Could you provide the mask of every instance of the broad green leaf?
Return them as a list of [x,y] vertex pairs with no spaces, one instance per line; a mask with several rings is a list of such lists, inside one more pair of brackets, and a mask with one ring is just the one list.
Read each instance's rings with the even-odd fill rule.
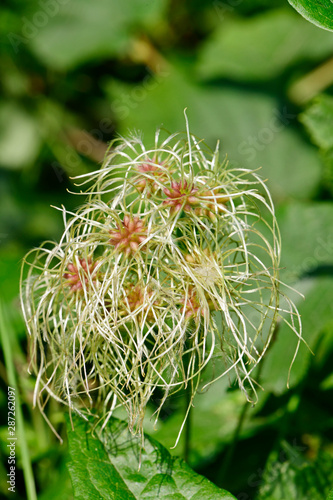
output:
[[[224,490],[220,489],[203,477],[193,472],[183,460],[171,457],[168,451],[152,438],[145,436],[144,441],[144,449],[140,450],[139,441],[129,433],[127,423],[113,418],[102,432],[98,431],[92,434],[92,428],[90,424],[73,415],[74,430],[68,425],[68,434],[70,459],[68,466],[74,489],[74,498],[82,500],[133,500],[137,499],[144,500],[148,499],[181,500],[189,499],[194,500],[231,500],[235,498]],[[140,454],[141,456],[141,467],[139,468]]]
[[[303,337],[311,349],[314,350],[320,335],[328,325],[333,326],[332,315],[333,291],[333,276],[321,277],[304,280],[297,285],[297,289],[305,295],[305,299],[294,297],[296,303],[302,318],[303,333]],[[294,355],[297,344],[297,337],[293,331],[284,323],[282,323],[278,333],[276,341],[266,355],[263,365],[260,382],[264,389],[275,393],[276,394],[281,394],[287,390],[287,385],[289,369]],[[305,345],[301,342],[298,354],[291,369],[289,383],[289,387],[297,385],[306,374],[313,359],[313,355]],[[286,305],[282,300],[281,307]]]
[[285,105],[281,107],[275,98],[248,90],[232,88],[224,85],[205,87],[195,83],[190,75],[185,75],[179,67],[171,67],[156,75],[155,79],[148,80],[141,85],[128,85],[112,80],[106,85],[106,90],[109,94],[112,110],[119,124],[118,131],[123,135],[128,135],[129,131],[144,131],[144,141],[148,144],[153,145],[156,128],[161,125],[172,133],[185,130],[183,111],[186,107],[191,131],[214,148],[217,140],[221,140],[221,158],[227,154],[233,164],[237,163],[242,167],[255,169],[262,167],[260,174],[268,180],[268,184],[275,198],[283,199],[291,196],[302,198],[312,196],[316,191],[321,175],[321,164],[315,148],[305,142],[294,128],[296,117]]
[[0,166],[15,169],[20,169],[30,165],[36,158],[41,144],[39,132],[35,121],[24,109],[19,107],[16,103],[12,102],[0,103],[0,149],[1,153],[0,162]]
[[[322,382],[321,387],[325,380],[327,381],[330,377],[329,374],[333,373],[332,370],[330,371],[331,364],[331,360],[333,355],[333,315],[331,322],[327,324],[326,328],[323,329],[322,336],[320,337],[320,341],[316,349],[315,357],[314,362],[314,366],[317,372],[321,372],[323,375],[328,377]],[[329,367],[329,371],[327,371],[327,367]]]
[[324,166],[323,181],[333,193],[333,135],[332,131],[333,115],[333,97],[323,94],[315,99],[305,112],[300,115],[300,119],[306,128],[312,140],[320,149],[321,156]]
[[260,487],[256,500],[285,500],[289,499],[306,500],[321,500],[326,497],[330,486],[333,480],[333,459],[329,454],[320,453],[315,462],[307,461],[300,452],[305,450],[305,446],[295,443],[292,445],[284,442],[279,453],[273,452],[268,461],[262,480],[258,474],[258,483]]
[[333,500],[333,489],[332,489],[329,494],[326,500]]
[[333,31],[333,3],[329,0],[288,0],[291,5],[306,19],[315,25],[327,30]]
[[[333,231],[332,227],[333,213],[333,205],[327,202],[313,203],[294,203],[279,207],[277,214],[282,241],[281,279],[304,294],[305,300],[295,294],[293,298],[297,303],[302,319],[304,338],[313,350],[321,333],[327,325],[332,323],[333,284],[333,279],[329,274],[325,276],[325,271],[329,273],[333,265]],[[277,393],[283,393],[287,388],[287,383],[289,367],[295,351],[297,340],[296,336],[286,325],[282,324],[278,336],[277,341],[273,344],[264,361],[261,381],[264,388]],[[299,353],[291,371],[290,386],[296,385],[306,373],[313,357],[305,345],[301,344]],[[290,290],[284,290],[290,296]]]
[[294,202],[279,207],[277,211],[277,215],[281,233],[282,243],[281,274],[282,279],[290,285],[294,284],[301,277],[319,270],[325,270],[326,266],[333,266],[333,229],[332,225],[333,215],[333,204],[328,202],[298,203]]
[[46,65],[62,70],[71,69],[87,61],[113,57],[128,48],[130,38],[135,33],[134,26],[140,33],[140,28],[158,23],[165,8],[165,1],[128,0],[122,3],[115,0],[101,0],[94,2],[87,0],[72,0],[69,2],[53,3],[57,10],[56,15],[43,13],[47,20],[42,27],[36,27],[39,11],[39,18],[42,14],[39,4],[36,13],[29,19],[31,36],[30,46],[33,51]]
[[249,19],[230,19],[221,25],[208,41],[202,45],[199,56],[198,71],[199,75],[206,79],[225,77],[240,80],[250,81],[270,79],[276,77],[291,65],[304,60],[315,60],[331,55],[333,47],[333,37],[330,33],[319,31],[312,25],[307,23],[291,10],[272,10]]
[[325,150],[333,147],[333,97],[328,95],[322,94],[315,99],[305,112],[300,115],[300,120],[305,126],[315,144]]

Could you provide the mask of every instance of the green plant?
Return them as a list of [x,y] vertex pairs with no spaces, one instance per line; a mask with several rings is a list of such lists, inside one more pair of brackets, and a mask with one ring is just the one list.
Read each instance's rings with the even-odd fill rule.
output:
[[[221,377],[233,371],[240,387],[249,401],[255,402],[256,392],[252,373],[267,351],[275,331],[278,317],[287,323],[301,341],[300,317],[294,304],[281,290],[279,276],[280,240],[271,197],[259,175],[246,169],[229,167],[227,161],[220,163],[218,147],[212,153],[188,131],[186,137],[176,134],[163,138],[157,132],[154,149],[146,149],[139,137],[113,141],[101,170],[76,178],[81,188],[86,185],[86,200],[80,209],[69,217],[64,209],[65,230],[59,244],[46,244],[28,254],[23,267],[21,298],[25,320],[31,339],[31,365],[37,377],[34,398],[42,412],[50,396],[83,416],[93,414],[107,422],[117,407],[124,406],[127,411],[130,431],[143,437],[142,430],[146,407],[156,388],[163,394],[156,412],[156,421],[168,396],[188,386],[190,396],[187,410],[177,438],[177,443],[198,388],[203,389]],[[210,362],[218,373],[202,387],[201,374]]]
[[[326,498],[332,488],[332,425],[333,397],[332,356],[333,247],[332,160],[332,2],[311,0],[185,1],[162,0],[158,2],[102,0],[92,5],[89,0],[40,0],[5,2],[1,3],[0,93],[0,288],[3,316],[0,352],[0,497],[13,498],[6,482],[9,457],[7,419],[8,386],[13,387],[12,372],[16,373],[16,392],[22,408],[24,431],[17,417],[16,495],[19,500],[33,494],[33,474],[39,500],[60,500],[85,497],[124,498],[186,498],[195,495],[187,486],[202,484],[199,498],[227,495],[217,487],[228,489],[240,500],[299,498]],[[176,319],[185,306],[186,337],[191,335],[208,314],[198,312],[207,301],[210,321],[215,321],[218,334],[207,334],[208,348],[214,335],[218,346],[197,377],[186,383],[191,354],[178,355],[173,366],[185,369],[167,395],[159,381],[145,407],[140,437],[140,413],[135,400],[129,410],[134,429],[128,431],[128,414],[118,398],[110,420],[106,421],[114,399],[102,407],[107,388],[101,389],[88,370],[88,389],[82,388],[85,375],[80,368],[79,327],[71,359],[77,355],[77,366],[70,362],[72,409],[66,408],[42,388],[50,377],[49,388],[68,405],[65,369],[50,373],[53,362],[41,328],[37,331],[36,356],[32,358],[17,298],[21,261],[31,248],[37,249],[26,260],[32,265],[39,252],[41,269],[24,271],[38,277],[43,288],[46,254],[39,247],[44,240],[51,240],[43,248],[56,254],[50,276],[63,282],[58,297],[68,297],[61,311],[76,322],[76,303],[85,311],[84,336],[91,318],[81,298],[86,292],[93,311],[99,311],[90,288],[99,284],[104,271],[102,243],[91,256],[63,242],[65,264],[62,270],[55,250],[65,230],[69,238],[85,226],[80,218],[91,194],[95,218],[112,197],[112,193],[99,196],[89,191],[101,173],[76,180],[84,185],[73,189],[73,178],[108,164],[104,154],[113,138],[138,130],[146,150],[153,150],[156,125],[175,132],[184,128],[182,109],[187,108],[192,133],[213,149],[219,139],[230,164],[219,160],[220,169],[235,172],[241,168],[256,172],[271,194],[282,243],[281,259],[276,265],[279,280],[302,293],[305,298],[287,289],[302,318],[302,335],[310,349],[302,341],[288,378],[288,371],[300,338],[278,316],[272,340],[260,362],[249,341],[247,346],[255,360],[245,365],[257,396],[238,363],[240,380],[244,390],[239,390],[235,369],[218,378],[230,366],[220,350],[223,327],[222,314],[212,308],[205,294],[197,304],[188,293],[188,305],[178,300],[183,291],[180,284],[173,295],[177,301],[174,314],[171,301],[168,314]],[[158,306],[132,277],[119,287],[120,319],[127,317],[129,329],[144,316],[155,332],[161,331],[149,322],[166,307],[166,300]],[[111,262],[115,262],[117,237],[129,229],[123,213],[116,210],[108,225],[104,223]],[[136,184],[140,194],[151,181],[156,204],[168,201],[159,212],[175,210],[177,205],[148,175],[153,164],[148,162]],[[263,221],[273,226],[273,215],[259,202],[251,210],[262,216],[253,227],[273,245],[274,236]],[[53,337],[54,328],[46,332],[59,359],[64,359],[66,334]],[[198,289],[211,288],[197,262],[186,256],[186,267],[199,271]],[[39,350],[46,353],[49,365],[36,388],[41,360]],[[207,207],[189,203],[190,211],[207,210],[200,220],[213,227]],[[274,276],[269,255],[257,247],[255,253]],[[146,244],[144,234],[136,234],[121,248]],[[267,319],[261,336],[255,342],[261,353],[272,317]],[[261,314],[247,304],[243,311],[254,324]],[[125,275],[125,260],[134,261],[130,249],[126,258],[119,245],[120,267]],[[142,347],[149,355],[158,344],[148,336]],[[178,217],[188,229],[189,213],[183,210]],[[184,458],[189,466],[202,476],[193,475],[175,456]],[[134,349],[118,380],[129,370],[130,359],[136,360]],[[208,160],[215,154],[199,142]],[[160,252],[166,277],[172,272]],[[264,186],[252,185],[268,201]],[[92,353],[86,348],[87,367],[91,368]],[[169,173],[166,189],[175,195]],[[280,296],[280,309],[289,309],[284,297]],[[62,446],[49,427],[48,420],[63,442]],[[169,384],[171,370],[166,367],[163,374]],[[118,391],[130,395],[130,388],[117,386]],[[169,136],[161,132],[158,147]],[[209,487],[203,476],[212,481],[217,488]],[[60,213],[49,206],[67,207]],[[229,355],[235,339],[230,334]],[[140,153],[127,151],[131,160]],[[138,247],[138,255],[145,255],[145,248]],[[203,267],[211,263],[205,254]],[[220,257],[228,246],[226,237]],[[104,226],[100,218],[96,233]],[[256,237],[247,235],[246,245]],[[183,472],[189,481],[180,482]],[[39,309],[46,311],[46,299]],[[149,360],[142,359],[143,371]],[[248,333],[255,331],[246,323]]]

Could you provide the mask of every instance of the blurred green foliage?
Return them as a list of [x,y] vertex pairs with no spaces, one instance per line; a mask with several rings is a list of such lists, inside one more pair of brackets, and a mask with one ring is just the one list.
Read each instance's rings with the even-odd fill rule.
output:
[[[259,403],[251,409],[231,380],[221,380],[207,392],[196,397],[191,418],[191,446],[189,462],[197,471],[241,499],[316,498],[328,494],[333,479],[329,475],[333,454],[333,383],[332,378],[333,332],[333,199],[333,33],[314,26],[297,14],[287,1],[198,0],[130,1],[103,0],[94,3],[87,0],[4,0],[1,5],[0,92],[0,292],[15,334],[11,336],[28,441],[39,498],[72,498],[72,487],[65,467],[67,444],[60,445],[37,410],[32,408],[34,381],[28,376],[27,343],[18,301],[20,263],[26,251],[47,239],[56,240],[62,231],[62,216],[51,205],[76,209],[81,200],[65,190],[76,190],[71,177],[92,170],[103,160],[107,142],[119,134],[141,131],[147,144],[153,143],[156,128],[161,126],[172,132],[184,130],[183,108],[187,108],[191,131],[212,146],[220,139],[222,156],[228,154],[229,163],[260,170],[273,194],[282,235],[282,279],[305,295],[297,299],[303,319],[303,336],[314,354],[302,343],[290,376],[290,390],[287,389],[288,372],[296,340],[283,325],[259,373],[264,392],[259,391]],[[6,435],[7,376],[2,354],[0,359],[1,393],[0,496],[16,499],[26,499],[18,445],[17,495],[8,492],[5,478],[7,462]],[[185,395],[171,398],[155,433],[148,418],[145,429],[164,445],[172,446],[186,406]],[[59,433],[65,438],[63,409],[52,402],[46,413]],[[184,437],[173,453],[183,454]],[[153,400],[149,412],[155,409]]]

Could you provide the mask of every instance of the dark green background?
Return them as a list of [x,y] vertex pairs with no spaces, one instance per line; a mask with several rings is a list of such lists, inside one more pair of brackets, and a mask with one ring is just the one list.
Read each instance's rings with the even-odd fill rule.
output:
[[[155,129],[161,126],[172,132],[185,130],[184,111],[186,107],[191,130],[213,147],[221,140],[221,158],[227,154],[231,164],[258,169],[272,191],[283,241],[281,278],[306,296],[304,300],[294,295],[303,318],[304,336],[315,356],[302,344],[291,375],[289,391],[285,383],[297,339],[283,326],[263,365],[258,405],[247,410],[237,441],[234,434],[244,407],[244,396],[225,379],[215,384],[207,393],[197,396],[192,416],[190,466],[242,500],[286,499],[282,485],[288,485],[288,498],[323,498],[332,482],[333,444],[333,381],[332,366],[333,344],[333,124],[333,32],[325,31],[303,19],[285,0],[224,1],[117,0],[60,0],[36,1],[4,0],[1,5],[0,88],[0,294],[15,333],[13,348],[37,489],[41,499],[72,498],[70,480],[65,468],[66,444],[61,447],[37,411],[32,409],[33,379],[27,375],[26,336],[18,301],[20,262],[27,251],[47,239],[57,240],[62,232],[62,216],[51,205],[75,209],[81,200],[65,191],[74,188],[71,177],[94,169],[102,162],[107,142],[117,135],[140,131],[147,146],[153,142]],[[165,446],[173,446],[186,404],[181,395],[170,401],[155,434],[148,418],[146,429]],[[6,482],[6,369],[1,356],[0,371],[1,440],[0,495],[13,499],[26,497],[21,470],[17,472],[20,482],[17,495],[8,494]],[[52,422],[65,437],[63,410],[53,403],[47,411]],[[173,452],[182,456],[183,441]]]

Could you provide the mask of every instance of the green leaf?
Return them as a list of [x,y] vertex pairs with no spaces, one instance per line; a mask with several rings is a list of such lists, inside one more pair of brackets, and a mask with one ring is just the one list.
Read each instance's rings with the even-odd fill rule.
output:
[[305,60],[315,60],[326,57],[332,53],[333,45],[333,39],[332,35],[323,31],[321,32],[298,16],[292,10],[272,10],[249,19],[231,19],[222,24],[207,42],[203,44],[199,55],[198,72],[200,76],[206,79],[226,77],[238,80],[252,81],[270,79],[275,77],[293,64]]
[[326,30],[333,31],[333,3],[329,0],[288,0],[291,5],[306,19],[317,26]]
[[224,490],[220,489],[203,477],[193,472],[183,460],[171,457],[168,451],[152,438],[145,436],[144,441],[144,448],[141,452],[141,465],[139,469],[140,446],[138,440],[129,433],[127,423],[116,419],[110,419],[106,427],[102,432],[96,431],[92,435],[92,425],[73,415],[74,430],[68,425],[68,432],[70,459],[68,466],[74,489],[74,498],[82,500],[110,500],[161,499],[168,500],[172,499],[177,500],[189,499],[194,500],[234,500],[233,496]]
[[333,97],[328,95],[322,94],[315,99],[305,112],[300,115],[300,120],[305,126],[314,143],[321,148],[325,150],[333,147],[333,135],[332,131],[333,115]]
[[333,136],[332,132],[333,114],[333,97],[328,95],[322,94],[315,99],[305,112],[300,115],[300,120],[304,125],[308,132],[312,140],[320,149],[320,153],[324,166],[323,181],[329,189],[333,192]]
[[31,39],[30,46],[33,51],[46,65],[62,70],[72,69],[82,63],[93,60],[114,56],[128,48],[129,40],[133,34],[133,25],[139,32],[141,27],[147,27],[159,21],[165,7],[165,1],[148,2],[144,0],[127,0],[124,4],[114,0],[101,0],[94,2],[87,0],[72,0],[68,2],[61,2],[60,7],[57,3],[59,12],[55,15],[44,16],[48,17],[46,25],[40,28],[33,22],[41,8],[29,19],[30,23]]
[[290,285],[294,284],[302,277],[321,269],[324,270],[329,266],[333,266],[333,229],[332,225],[333,215],[333,204],[329,202],[318,202],[306,203],[294,202],[279,207],[277,215],[281,233],[282,242],[281,275],[282,279]]
[[105,87],[110,96],[111,108],[119,125],[118,132],[123,135],[128,135],[129,131],[144,131],[144,141],[149,145],[153,145],[156,128],[161,125],[171,132],[183,131],[185,127],[183,111],[186,107],[191,131],[206,141],[210,147],[214,148],[217,140],[221,140],[221,157],[227,154],[232,164],[238,163],[240,167],[256,169],[262,167],[260,174],[267,180],[274,197],[281,199],[290,197],[309,198],[316,192],[321,176],[321,164],[316,149],[305,142],[294,128],[295,115],[285,106],[281,107],[276,99],[270,96],[242,89],[236,89],[226,85],[212,86],[203,86],[195,83],[189,74],[185,74],[178,65],[162,71],[153,79],[147,80],[141,85],[128,85],[112,79]]
[[[333,280],[332,276],[327,277],[321,277],[304,280],[297,285],[297,289],[305,295],[305,300],[295,297],[294,298],[302,318],[303,332],[303,336],[310,348],[314,349],[318,341],[319,337],[327,325],[332,325]],[[287,385],[289,369],[294,355],[297,343],[297,337],[286,324],[282,323],[276,341],[266,355],[262,370],[260,382],[264,389],[273,392],[278,395],[284,393],[287,389]],[[305,345],[301,342],[298,354],[290,372],[289,387],[292,387],[298,384],[306,374],[313,359],[313,355]]]
[[[333,205],[327,202],[313,203],[294,203],[279,207],[277,212],[278,222],[280,227],[282,241],[281,280],[294,287],[305,296],[305,300],[295,294],[292,298],[297,303],[302,319],[304,338],[313,350],[320,335],[327,325],[332,323],[333,283],[333,278],[330,272],[333,265],[333,231],[332,227],[333,213]],[[287,325],[282,323],[276,341],[268,352],[264,361],[261,377],[261,383],[265,389],[280,394],[287,390],[288,371],[296,348],[297,338]],[[301,343],[300,350],[291,371],[290,386],[298,384],[307,371],[314,358],[305,345]],[[290,290],[286,290],[287,295],[291,294]]]
[[315,462],[311,462],[305,459],[300,452],[300,447],[303,452],[305,447],[297,445],[295,442],[293,446],[283,441],[282,448],[277,456],[276,451],[270,455],[262,480],[258,482],[261,484],[258,496],[255,500],[284,500],[288,499],[307,500],[322,500],[326,496],[329,485],[333,479],[333,459],[329,454],[320,453]]

